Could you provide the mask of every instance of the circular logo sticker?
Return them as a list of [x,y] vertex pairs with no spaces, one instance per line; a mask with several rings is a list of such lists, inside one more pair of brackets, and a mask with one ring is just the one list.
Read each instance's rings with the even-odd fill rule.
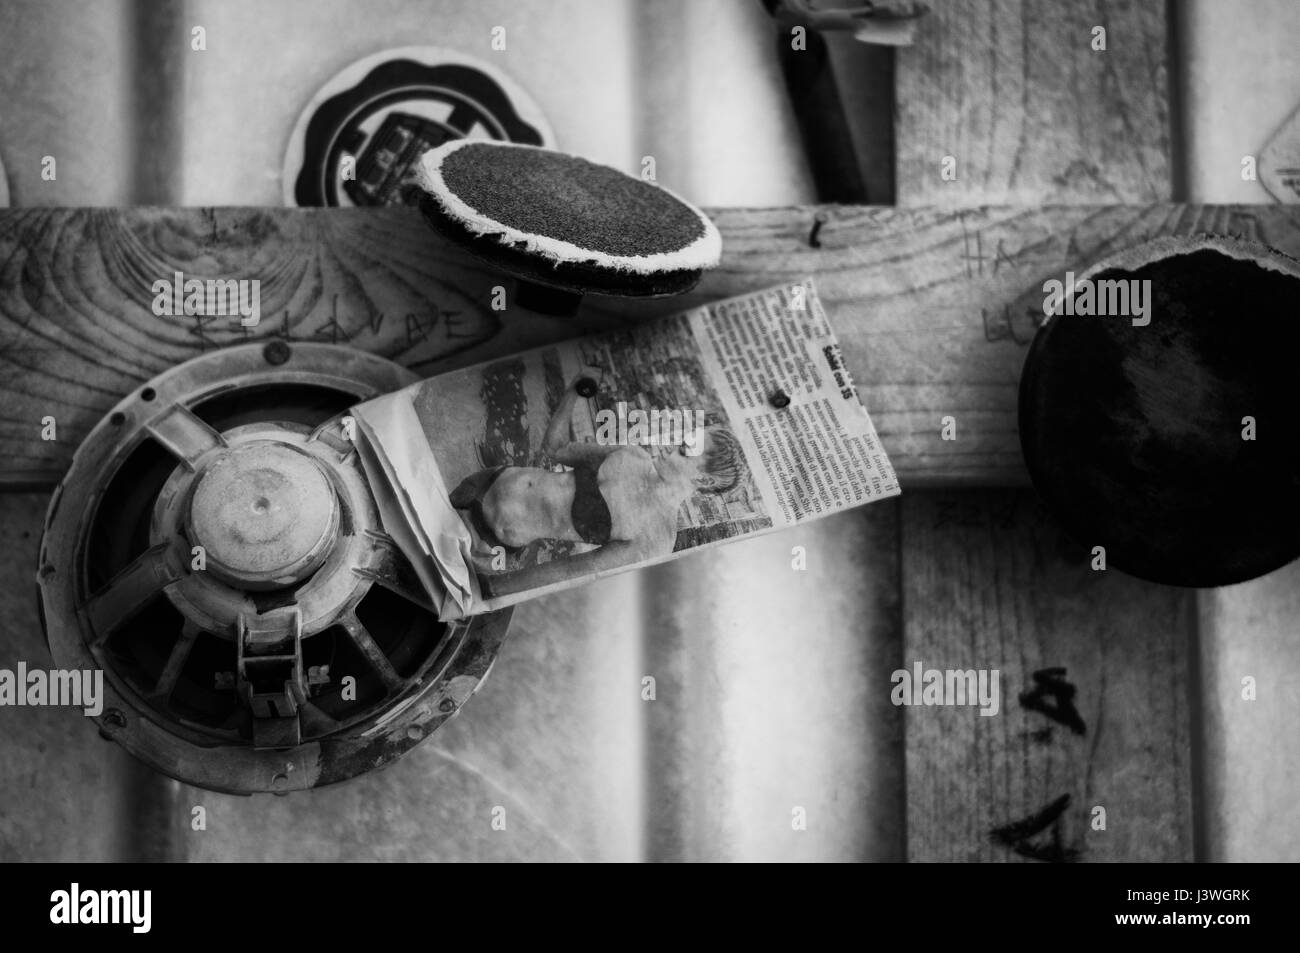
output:
[[283,188],[286,204],[301,206],[375,206],[404,204],[403,189],[416,162],[424,152],[454,138],[484,138],[553,147],[553,132],[537,104],[515,83],[496,68],[453,51],[432,47],[408,47],[376,53],[348,66],[317,93],[300,116],[290,138],[284,164]]

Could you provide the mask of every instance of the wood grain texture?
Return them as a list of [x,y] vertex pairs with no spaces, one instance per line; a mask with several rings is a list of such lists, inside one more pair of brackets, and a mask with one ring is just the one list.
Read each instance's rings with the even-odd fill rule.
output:
[[[428,375],[531,346],[812,275],[843,343],[846,359],[904,486],[1025,484],[1016,423],[1017,386],[1024,353],[1039,320],[1043,280],[1155,235],[1216,231],[1256,238],[1292,254],[1300,254],[1300,213],[1280,207],[1157,206],[939,210],[832,207],[713,212],[724,235],[724,264],[683,298],[637,302],[592,297],[573,321],[489,308],[493,286],[507,282],[433,236],[412,210],[24,210],[0,212],[0,487],[51,485],[66,469],[79,440],[119,399],[165,368],[212,348],[252,339],[329,340],[384,354]],[[231,317],[159,317],[152,313],[152,283],[180,271],[186,276],[260,279],[262,323],[250,332]],[[58,441],[41,441],[41,420],[47,413],[58,420]],[[957,440],[941,440],[941,417],[957,419]],[[808,240],[817,219],[816,248]]]
[[[909,860],[1188,860],[1194,851],[1188,661],[1194,646],[1189,596],[1090,567],[1089,552],[1067,538],[1030,492],[905,495],[902,520],[903,662],[941,669],[999,668],[1003,679],[1003,709],[985,718],[966,708],[908,708],[906,721]],[[1081,271],[1105,252],[1164,229],[1267,234],[1267,241],[1288,243],[1290,227],[1263,210],[1151,206],[1172,196],[1165,6],[1097,0],[994,0],[936,4],[914,47],[897,53],[897,202],[903,206],[943,205],[966,226],[991,203],[1069,203],[1051,212],[1055,233],[1006,235],[980,228],[974,241],[974,288],[1013,277],[1025,291],[990,325],[1016,344],[1029,343],[1041,305],[1044,271]],[[964,378],[954,447],[972,448],[961,432],[978,431],[979,461],[994,447],[1019,460],[1015,419],[995,408],[1013,408],[1021,364],[989,362],[976,350],[980,376]],[[1049,690],[1067,691],[1057,677],[1070,685],[1079,717],[1066,726],[1020,703],[1021,692],[1051,708]],[[1107,808],[1107,831],[1089,827],[1093,806]],[[1093,27],[1105,27],[1106,51],[1092,49]],[[1155,208],[1177,210],[1157,226],[1146,216]],[[1114,218],[1100,203],[1136,203]],[[944,156],[955,159],[955,177],[943,178]],[[1008,273],[1006,256],[1021,269]]]
[[[1164,4],[1097,0],[943,0],[933,4],[913,46],[897,52],[896,135],[897,201],[899,205],[1025,203],[1056,201],[1099,203],[1164,201],[1171,195],[1166,19]],[[956,158],[956,180],[946,182],[941,175],[944,156]],[[1094,27],[1105,28],[1105,51],[1093,50]]]
[[[1146,584],[1116,571],[1091,571],[1087,549],[1069,539],[1029,493],[1010,490],[905,494],[902,564],[906,669],[916,661],[935,669],[997,669],[1000,673],[1001,711],[986,718],[970,707],[908,707],[906,716],[908,859],[929,861],[1183,861],[1191,859],[1193,830],[1188,670],[1193,650],[1194,591]],[[1106,830],[1092,829],[1093,808],[1105,808]],[[1072,686],[1071,717],[1055,687]]]

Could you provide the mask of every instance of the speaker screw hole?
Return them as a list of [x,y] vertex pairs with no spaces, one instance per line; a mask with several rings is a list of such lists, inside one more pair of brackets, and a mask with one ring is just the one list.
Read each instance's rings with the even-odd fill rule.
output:
[[281,340],[269,342],[265,347],[263,351],[264,359],[271,365],[281,365],[285,363],[289,360],[291,353],[289,345],[285,342]]

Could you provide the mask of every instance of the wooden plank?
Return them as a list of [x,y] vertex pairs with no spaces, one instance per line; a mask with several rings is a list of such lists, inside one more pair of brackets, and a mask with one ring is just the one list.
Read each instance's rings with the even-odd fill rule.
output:
[[[1194,591],[1147,584],[1115,571],[1092,571],[1088,548],[1067,538],[1029,493],[1007,490],[904,494],[903,595],[906,669],[919,660],[925,668],[1000,671],[1000,711],[986,718],[970,707],[908,707],[906,716],[908,859],[931,861],[1179,861],[1191,859],[1193,835],[1188,671],[1193,651]],[[1105,808],[1105,830],[1093,829],[1095,807]]]
[[[904,496],[902,538],[904,668],[999,669],[1003,687],[1001,713],[982,718],[969,708],[909,708],[906,719],[909,860],[1188,860],[1194,852],[1188,662],[1194,646],[1191,596],[1091,568],[1087,549],[1065,538],[1030,493]],[[1076,273],[1104,246],[1128,243],[1138,236],[1095,208],[1098,203],[1162,203],[1172,196],[1166,54],[1166,12],[1163,5],[1110,5],[1101,0],[995,0],[989,3],[937,4],[913,48],[898,51],[897,202],[906,206],[942,205],[961,218],[961,209],[1003,202],[1076,204],[1074,211],[1055,214],[1100,228],[1082,241],[1074,228],[1065,258]],[[1208,214],[1198,227],[1259,235],[1257,214],[1243,208],[1229,221]],[[1034,324],[1021,325],[1042,297],[1012,304],[1007,318],[1015,341],[1027,342]],[[943,399],[966,398],[949,411],[957,420],[958,439],[981,391],[970,386]],[[978,262],[999,275],[999,253],[987,231],[976,244]],[[1007,386],[996,391],[999,406],[1013,407],[1019,368],[1007,366]],[[1079,718],[1062,717],[1050,692],[1072,692]],[[1033,241],[1006,242],[1020,263],[1035,253]],[[1108,812],[1105,832],[1089,826],[1096,806]],[[1093,49],[1094,27],[1105,28],[1105,51]],[[1008,440],[1017,440],[1010,417],[1001,417]],[[1023,287],[1041,289],[1040,276]]]
[[[1104,0],[988,0],[933,3],[914,46],[898,51],[896,67],[896,139],[897,201],[899,205],[1033,203],[1060,201],[1091,203],[1165,201],[1171,197],[1170,135],[1165,4],[1148,3],[1113,4]],[[956,158],[956,180],[942,178],[943,157]],[[1094,29],[1105,28],[1105,51],[1093,49]]]
[[[1024,484],[1016,426],[1017,377],[1042,304],[1042,281],[1147,237],[1207,230],[1243,234],[1300,255],[1300,213],[1283,207],[1155,205],[1127,207],[933,210],[830,207],[718,211],[726,249],[723,265],[683,299],[629,302],[592,298],[574,322],[488,306],[501,277],[434,238],[415,213],[405,210],[14,210],[0,213],[0,488],[51,484],[64,472],[79,441],[116,401],[160,371],[204,350],[249,339],[327,340],[382,353],[428,374],[554,340],[812,274],[842,339],[847,360],[904,486]],[[151,286],[178,270],[187,276],[260,279],[262,323],[244,330],[234,318],[155,316]],[[58,420],[58,441],[41,441],[41,420],[47,414]],[[939,421],[947,414],[957,418],[957,440],[942,440]],[[820,216],[814,247],[808,239]]]

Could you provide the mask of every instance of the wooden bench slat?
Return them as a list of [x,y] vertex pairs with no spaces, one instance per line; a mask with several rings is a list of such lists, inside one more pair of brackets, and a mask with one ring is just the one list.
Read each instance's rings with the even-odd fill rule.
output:
[[[1015,423],[1018,377],[1044,295],[1043,280],[1083,266],[1103,252],[1153,236],[1210,230],[1251,236],[1300,255],[1300,215],[1283,207],[1153,205],[1140,206],[1008,208],[953,210],[840,207],[716,211],[726,247],[723,265],[684,298],[638,301],[590,297],[576,321],[489,308],[493,287],[509,281],[436,239],[413,211],[248,209],[40,209],[0,211],[0,489],[53,484],[66,469],[78,442],[113,404],[153,375],[205,350],[250,339],[332,340],[386,355],[427,374],[812,274],[843,342],[845,357],[905,487],[1025,484]],[[178,271],[186,276],[260,279],[262,324],[246,331],[236,318],[155,316],[151,286]],[[58,441],[41,441],[41,419],[50,414],[58,421]],[[941,440],[940,420],[950,414],[957,420],[957,440]],[[818,217],[824,220],[813,248],[808,239]]]

